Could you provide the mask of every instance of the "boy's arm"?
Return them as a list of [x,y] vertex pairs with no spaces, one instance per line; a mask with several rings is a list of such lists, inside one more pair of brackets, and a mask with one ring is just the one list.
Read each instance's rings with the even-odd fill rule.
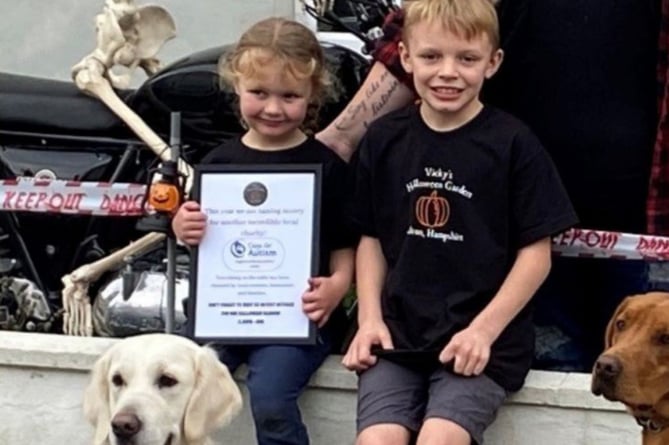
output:
[[457,333],[442,351],[439,358],[444,364],[454,359],[454,372],[465,375],[477,375],[481,373],[487,364],[490,354],[490,347],[510,322],[527,304],[549,273],[551,265],[551,239],[547,237],[533,243],[520,249],[516,259],[510,271],[496,295],[486,307],[478,314],[467,328]]
[[343,159],[349,161],[358,143],[364,134],[369,124],[377,118],[410,103],[414,96],[412,91],[405,85],[398,81],[382,63],[375,61],[370,71],[355,95],[341,113],[324,129],[316,134],[316,138],[333,150]]
[[385,349],[392,349],[393,345],[390,334],[383,320],[381,305],[381,293],[386,274],[387,266],[378,239],[367,236],[362,236],[357,251],[356,258],[358,306],[358,330],[342,362],[349,369],[359,371],[364,370],[375,364],[377,359],[371,352],[372,346],[378,345]]
[[355,248],[344,248],[333,251],[330,256],[330,269],[331,277],[336,278],[337,282],[342,284],[344,294],[348,291],[353,279],[354,268],[355,264]]
[[494,298],[488,305],[472,322],[472,326],[483,331],[487,331],[489,337],[494,341],[512,320],[527,304],[548,275],[551,267],[551,239],[546,237],[519,250],[516,260],[511,270]]
[[357,279],[358,309],[358,321],[360,325],[364,324],[371,321],[382,321],[382,315],[380,302],[382,289],[386,274],[386,263],[382,251],[379,240],[368,236],[362,236],[359,243],[356,258],[356,270],[359,271]]

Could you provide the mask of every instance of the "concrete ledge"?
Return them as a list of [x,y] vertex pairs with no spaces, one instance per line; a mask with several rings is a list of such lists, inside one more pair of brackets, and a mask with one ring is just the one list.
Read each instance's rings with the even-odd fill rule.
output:
[[[71,445],[90,445],[92,433],[81,412],[81,399],[90,368],[99,355],[118,340],[114,339],[71,337],[59,335],[20,333],[0,331],[0,420],[0,445],[20,443],[27,444],[64,443]],[[624,412],[622,405],[594,397],[589,390],[590,374],[532,371],[523,389],[511,397],[486,435],[486,444],[497,445],[608,445],[612,443],[619,445],[640,443],[640,431],[633,419]],[[331,356],[314,377],[300,402],[314,445],[327,444],[341,445],[352,444],[354,440],[357,377],[340,365],[340,356]],[[217,436],[217,443],[255,444],[248,403],[243,414]],[[248,398],[243,383],[245,371],[237,373],[247,402]]]

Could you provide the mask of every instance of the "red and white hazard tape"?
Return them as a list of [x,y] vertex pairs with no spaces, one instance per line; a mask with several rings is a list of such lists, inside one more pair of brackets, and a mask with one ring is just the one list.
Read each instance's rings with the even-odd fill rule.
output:
[[[89,215],[118,216],[138,216],[143,214],[142,203],[144,199],[146,188],[144,184],[123,183],[85,182],[40,179],[21,177],[16,179],[0,181],[0,211],[17,211]],[[584,229],[571,229],[554,237],[552,249],[555,255],[574,257],[644,260],[669,260],[669,237],[656,236]]]
[[142,203],[144,199],[146,188],[145,184],[122,183],[84,182],[21,177],[16,179],[0,180],[0,211],[19,211],[87,215],[122,216],[137,216],[143,214]]
[[633,260],[651,260],[662,261],[669,260],[669,237],[603,231],[597,230],[579,229],[575,228],[569,230],[554,237],[552,249],[555,255],[575,257],[594,258],[628,259]]

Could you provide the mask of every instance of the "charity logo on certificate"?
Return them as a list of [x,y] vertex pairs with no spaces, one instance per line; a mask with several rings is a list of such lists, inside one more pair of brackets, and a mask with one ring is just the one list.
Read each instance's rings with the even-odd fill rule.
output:
[[196,167],[193,198],[198,201],[207,218],[205,235],[192,254],[188,311],[190,336],[197,340],[214,341],[225,344],[282,344],[314,344],[316,336],[316,327],[302,311],[302,295],[308,288],[308,279],[318,271],[318,255],[321,173],[320,165],[212,165]]

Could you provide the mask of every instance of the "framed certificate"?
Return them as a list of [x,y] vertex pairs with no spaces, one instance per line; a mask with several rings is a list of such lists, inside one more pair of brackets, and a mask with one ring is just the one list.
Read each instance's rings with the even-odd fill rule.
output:
[[308,286],[308,278],[318,274],[319,223],[322,172],[320,165],[210,165],[195,167],[193,195],[207,216],[205,237],[192,254],[190,283],[189,326],[191,337],[198,340],[232,344],[314,344],[316,339],[316,327],[302,311],[302,296]]

